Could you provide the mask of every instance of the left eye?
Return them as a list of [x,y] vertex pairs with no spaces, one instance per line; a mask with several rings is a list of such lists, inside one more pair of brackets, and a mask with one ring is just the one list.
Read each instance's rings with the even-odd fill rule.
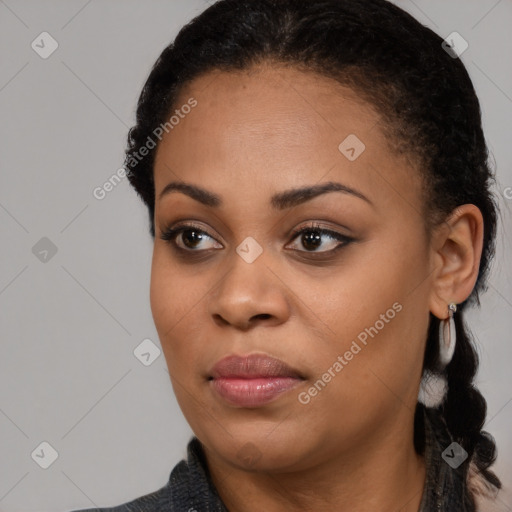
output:
[[[350,242],[350,238],[334,231],[324,229],[317,227],[309,227],[302,229],[294,234],[294,240],[299,240],[291,247],[302,252],[317,252],[315,253],[334,251],[340,248]],[[296,248],[298,244],[302,245],[306,250]]]

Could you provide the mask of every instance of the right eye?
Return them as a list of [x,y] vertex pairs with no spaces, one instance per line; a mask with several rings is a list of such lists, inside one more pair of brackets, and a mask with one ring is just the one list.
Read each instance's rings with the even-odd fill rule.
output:
[[171,228],[166,228],[159,237],[173,246],[178,250],[192,252],[197,252],[215,249],[220,249],[224,247],[205,231],[193,225],[189,224],[190,225],[182,225]]

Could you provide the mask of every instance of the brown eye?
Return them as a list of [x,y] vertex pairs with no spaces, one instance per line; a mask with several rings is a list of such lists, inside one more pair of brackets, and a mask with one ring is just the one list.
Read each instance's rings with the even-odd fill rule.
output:
[[291,244],[293,249],[303,252],[322,253],[334,251],[342,247],[352,241],[353,239],[331,230],[324,229],[319,227],[311,226],[302,229],[294,233],[294,237],[293,240],[298,240],[293,244]]
[[172,244],[177,248],[186,251],[192,251],[197,252],[210,249],[218,249],[224,247],[203,230],[191,225],[188,226],[184,225],[173,228],[167,228],[161,235],[161,239]]
[[322,245],[322,234],[317,231],[309,231],[303,233],[301,240],[302,246],[308,250],[314,251],[315,250]]
[[181,236],[182,243],[187,247],[192,249],[197,247],[204,238],[204,234],[199,231],[191,229],[186,230],[182,231]]

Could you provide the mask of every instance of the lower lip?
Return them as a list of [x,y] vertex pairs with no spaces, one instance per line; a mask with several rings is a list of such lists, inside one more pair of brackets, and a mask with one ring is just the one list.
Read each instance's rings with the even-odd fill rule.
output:
[[213,389],[224,399],[231,404],[243,407],[258,407],[266,404],[274,400],[283,393],[292,389],[302,381],[298,378],[286,377],[254,378],[232,378],[223,377],[216,378],[211,381]]

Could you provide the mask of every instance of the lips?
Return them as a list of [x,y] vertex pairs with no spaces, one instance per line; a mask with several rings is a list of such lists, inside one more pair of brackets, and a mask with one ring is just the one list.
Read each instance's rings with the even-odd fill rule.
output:
[[210,373],[210,384],[215,393],[230,404],[242,407],[260,407],[276,399],[284,393],[294,388],[303,381],[303,377],[295,370],[281,360],[260,354],[254,354],[247,356],[238,356],[234,355],[224,358],[215,364]]
[[294,370],[281,360],[260,354],[245,356],[238,356],[234,355],[223,358],[214,366],[211,372],[211,377],[216,378],[257,378],[282,377],[301,378],[300,374]]

